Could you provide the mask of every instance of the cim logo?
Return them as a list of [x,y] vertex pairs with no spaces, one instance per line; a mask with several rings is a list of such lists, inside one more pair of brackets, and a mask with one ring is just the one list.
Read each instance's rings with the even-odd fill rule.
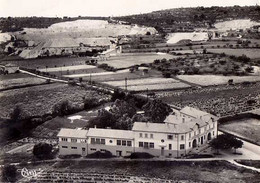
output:
[[33,170],[29,170],[26,168],[22,168],[24,169],[18,169],[19,172],[21,172],[21,174],[23,177],[31,179],[31,178],[35,178],[42,172],[44,171],[40,168],[37,170],[31,169]]

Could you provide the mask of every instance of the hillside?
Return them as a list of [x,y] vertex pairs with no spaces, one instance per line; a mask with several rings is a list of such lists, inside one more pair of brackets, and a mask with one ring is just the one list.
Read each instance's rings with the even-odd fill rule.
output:
[[235,6],[233,7],[209,7],[183,8],[171,9],[156,11],[149,13],[136,15],[117,17],[115,19],[132,23],[142,25],[151,26],[156,28],[159,32],[163,33],[168,32],[166,33],[173,32],[190,32],[194,31],[194,28],[208,27],[212,27],[215,23],[224,21],[228,20],[239,19],[250,19],[256,21],[260,20],[260,6],[247,6],[245,7]]

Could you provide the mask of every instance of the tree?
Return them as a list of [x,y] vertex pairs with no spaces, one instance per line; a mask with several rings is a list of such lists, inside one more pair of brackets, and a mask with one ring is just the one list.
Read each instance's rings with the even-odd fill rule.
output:
[[34,156],[38,157],[36,158],[44,159],[49,158],[51,154],[52,150],[52,146],[51,144],[43,143],[39,143],[35,145],[33,149],[33,152]]
[[238,148],[242,148],[243,144],[243,142],[242,141],[235,138],[230,139],[232,140],[231,143],[232,141],[232,146],[235,150],[235,155],[236,153],[236,151]]
[[21,120],[22,116],[22,108],[19,106],[15,106],[14,110],[10,113],[10,118],[12,122],[18,122],[16,121]]
[[66,101],[62,101],[54,105],[53,109],[53,113],[59,116],[64,116],[70,114],[73,110],[73,109],[71,105],[68,101],[69,100],[64,100]]
[[148,101],[143,107],[144,112],[145,110],[145,115],[149,117],[150,118],[152,122],[159,122],[159,123],[163,122],[170,113],[172,110],[169,105],[168,105],[164,103],[160,100],[151,100],[153,101]]
[[16,167],[13,165],[6,165],[3,167],[2,174],[2,181],[5,182],[14,182],[16,181],[17,171]]
[[229,134],[222,134],[220,135],[216,138],[211,141],[210,144],[213,148],[217,149],[217,153],[219,149],[230,149],[235,148],[235,150],[242,147],[243,143],[242,141],[237,139],[233,136]]
[[97,98],[85,98],[84,101],[84,109],[91,109],[100,105],[100,103]]

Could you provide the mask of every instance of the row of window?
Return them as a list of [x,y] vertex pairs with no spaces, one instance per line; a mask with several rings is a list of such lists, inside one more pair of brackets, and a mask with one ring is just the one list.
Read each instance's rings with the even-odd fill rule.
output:
[[[72,144],[73,143],[77,143],[78,139],[72,138],[71,139]],[[61,142],[62,141],[68,142],[68,138],[61,138]],[[81,139],[80,142],[84,142],[87,143],[87,140],[85,139]]]
[[[143,133],[139,133],[139,137],[141,138],[145,137],[143,138],[148,138],[148,134],[146,133],[145,132],[143,137]],[[153,134],[151,134],[150,133],[149,138],[153,139]]]
[[120,146],[132,146],[132,141],[121,140],[117,140],[117,145]]
[[[68,148],[68,146],[62,146],[62,148]],[[71,149],[77,149],[77,147],[71,147]]]
[[100,144],[105,145],[105,139],[100,138],[102,139],[98,138],[91,138],[91,144]]
[[139,142],[139,147],[150,148],[154,148],[154,143],[150,142]]

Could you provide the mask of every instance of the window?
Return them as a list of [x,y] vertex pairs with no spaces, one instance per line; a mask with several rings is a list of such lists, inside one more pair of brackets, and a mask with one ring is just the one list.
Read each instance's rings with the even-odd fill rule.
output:
[[111,140],[108,142],[113,143],[113,141]]
[[189,133],[189,138],[191,138],[191,133]]
[[180,144],[180,149],[185,149],[185,145],[184,144]]
[[77,147],[71,147],[71,149],[77,149]]
[[150,148],[154,148],[154,143],[150,143],[149,146]]
[[117,145],[121,145],[121,140],[117,140]]
[[132,146],[132,142],[131,141],[127,141],[127,146]]
[[201,133],[201,129],[199,129],[199,135]]
[[214,130],[213,132],[213,137],[214,135]]
[[172,144],[169,144],[169,150],[172,150]]
[[126,146],[126,140],[122,140],[122,146]]
[[67,138],[61,138],[62,141],[67,141]]
[[207,125],[205,128],[204,126],[204,131],[208,130],[207,129]]
[[148,142],[144,142],[144,148],[148,148]]
[[170,140],[174,139],[173,138],[173,135],[169,135],[166,137]]
[[107,150],[104,149],[100,149],[101,152],[105,152]]
[[68,146],[62,146],[62,148],[68,148]]
[[162,139],[161,142],[164,143],[164,139]]
[[105,145],[105,139],[101,139],[101,144]]
[[89,149],[92,151],[96,151],[97,150],[93,148]]
[[91,144],[95,144],[95,138],[91,138]]
[[191,147],[191,142],[189,142],[189,147]]
[[153,134],[150,134],[150,138],[153,138]]
[[71,138],[71,142],[76,143],[77,141],[77,139]]
[[172,155],[170,152],[169,154],[170,158]]
[[139,142],[139,147],[143,147],[143,142]]
[[194,131],[194,136],[196,136],[196,131]]
[[148,134],[146,132],[145,134],[145,138],[148,138]]
[[139,133],[139,137],[142,138],[142,133]]
[[184,140],[184,135],[181,135],[181,140]]
[[96,138],[96,139],[95,143],[98,144],[102,143],[101,142],[99,138]]

